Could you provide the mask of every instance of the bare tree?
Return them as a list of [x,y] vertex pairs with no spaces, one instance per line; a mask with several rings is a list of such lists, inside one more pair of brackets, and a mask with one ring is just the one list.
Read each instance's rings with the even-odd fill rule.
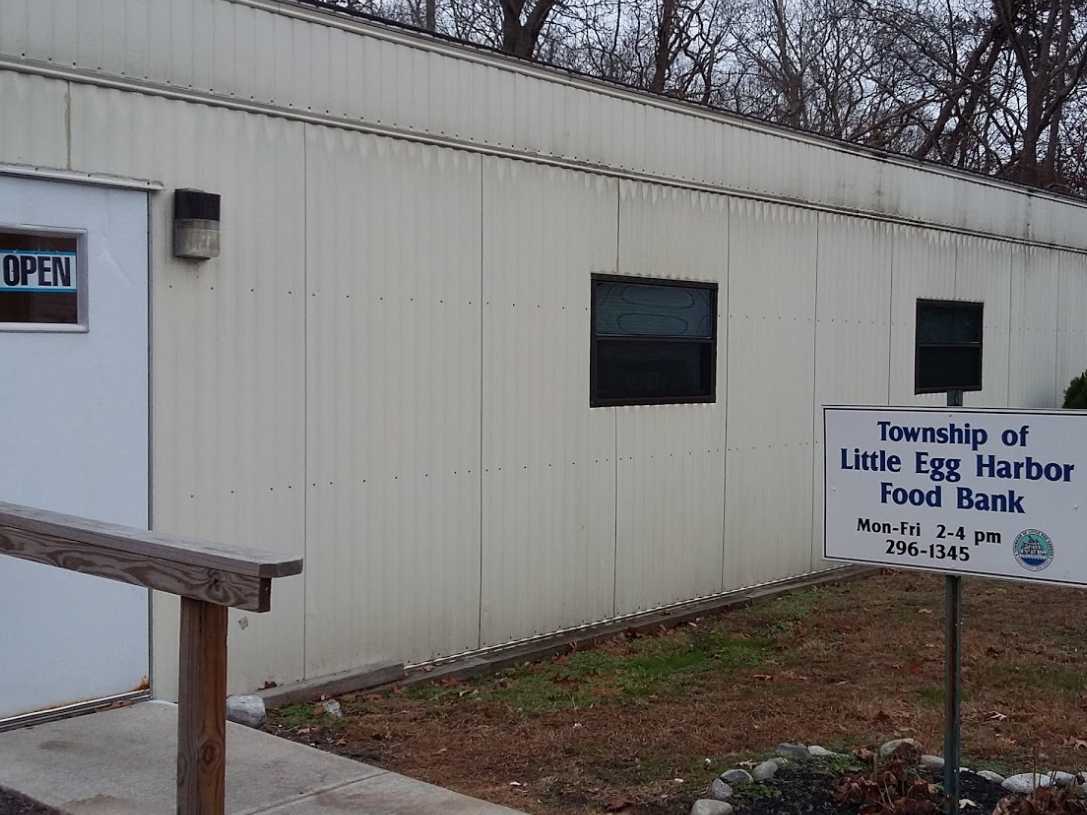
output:
[[440,0],[327,0],[335,5],[422,27],[500,49],[521,58],[541,59],[654,92],[730,109],[793,127],[1043,186],[1087,194],[1087,0]]

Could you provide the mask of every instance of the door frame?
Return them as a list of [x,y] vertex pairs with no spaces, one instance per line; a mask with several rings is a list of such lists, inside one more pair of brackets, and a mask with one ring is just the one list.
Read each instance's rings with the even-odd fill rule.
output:
[[[0,164],[0,177],[123,190],[144,193],[146,248],[146,383],[147,412],[146,421],[146,515],[149,529],[153,529],[152,477],[153,419],[152,367],[153,323],[153,280],[152,269],[154,242],[152,214],[152,196],[163,189],[161,184],[138,179],[93,177],[66,171],[41,171],[35,168],[11,167]],[[133,703],[153,699],[154,675],[154,612],[153,591],[146,589],[147,625],[146,635],[147,681],[143,687],[120,693],[0,718],[0,732],[62,719],[106,708],[122,703]],[[89,333],[92,321],[88,298],[89,257],[85,249],[87,238],[87,229],[72,228],[62,234],[77,234],[83,257],[78,268],[81,324],[72,326],[25,326],[0,324],[0,333]],[[49,233],[49,228],[41,228],[40,233]]]

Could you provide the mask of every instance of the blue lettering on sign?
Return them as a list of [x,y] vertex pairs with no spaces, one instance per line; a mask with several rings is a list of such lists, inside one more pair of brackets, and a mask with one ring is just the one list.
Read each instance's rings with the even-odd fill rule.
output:
[[23,292],[72,293],[77,292],[77,276],[75,268],[76,253],[61,251],[36,251],[0,249],[0,294]]
[[[942,508],[1009,514],[1026,514],[1025,495],[1017,489],[996,490],[961,485],[962,479],[971,477],[969,460],[947,454],[947,448],[968,447],[973,451],[973,478],[1019,482],[1047,482],[1053,485],[1072,484],[1075,478],[1076,464],[1042,459],[1029,455],[1004,458],[1000,453],[1010,449],[1027,447],[1030,425],[1008,427],[992,435],[984,428],[960,421],[928,425],[909,425],[881,419],[875,421],[874,447],[839,447],[838,467],[842,471],[923,476],[931,485],[925,487],[904,486],[891,481],[879,480],[879,501],[885,505]],[[918,449],[913,445],[932,445],[935,449]],[[993,453],[983,450],[988,446],[1002,452]],[[948,486],[946,505],[943,486]]]

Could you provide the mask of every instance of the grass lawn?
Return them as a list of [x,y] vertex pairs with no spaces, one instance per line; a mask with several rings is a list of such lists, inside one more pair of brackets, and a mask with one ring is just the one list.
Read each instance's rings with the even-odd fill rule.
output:
[[[916,737],[930,752],[942,752],[943,657],[942,578],[914,573],[886,573],[861,580],[791,593],[648,636],[621,637],[603,645],[474,680],[426,684],[382,694],[357,694],[341,698],[344,719],[316,716],[312,705],[287,706],[271,713],[269,727],[273,732],[479,797],[531,812],[568,815],[614,811],[684,814],[716,773],[772,751],[783,740],[847,750],[902,736]],[[1087,768],[1087,592],[970,579],[964,580],[964,764],[976,768],[1028,770],[1035,764],[1073,771]]]

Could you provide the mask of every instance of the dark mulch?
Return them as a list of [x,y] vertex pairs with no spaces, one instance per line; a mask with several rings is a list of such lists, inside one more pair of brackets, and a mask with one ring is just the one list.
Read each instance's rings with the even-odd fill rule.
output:
[[[738,815],[855,815],[859,809],[858,805],[838,802],[834,795],[834,783],[840,776],[826,767],[815,763],[782,769],[774,779],[768,783],[736,788],[734,803]],[[964,813],[975,815],[989,815],[1000,800],[1007,795],[999,786],[973,773],[964,773],[961,779],[961,799],[973,801],[978,806],[964,809]]]
[[1000,799],[1009,795],[999,785],[973,773],[964,773],[960,778],[960,799],[968,799],[977,803],[981,810],[987,813],[991,812]]
[[34,801],[18,793],[0,787],[0,815],[61,815],[58,811]]

